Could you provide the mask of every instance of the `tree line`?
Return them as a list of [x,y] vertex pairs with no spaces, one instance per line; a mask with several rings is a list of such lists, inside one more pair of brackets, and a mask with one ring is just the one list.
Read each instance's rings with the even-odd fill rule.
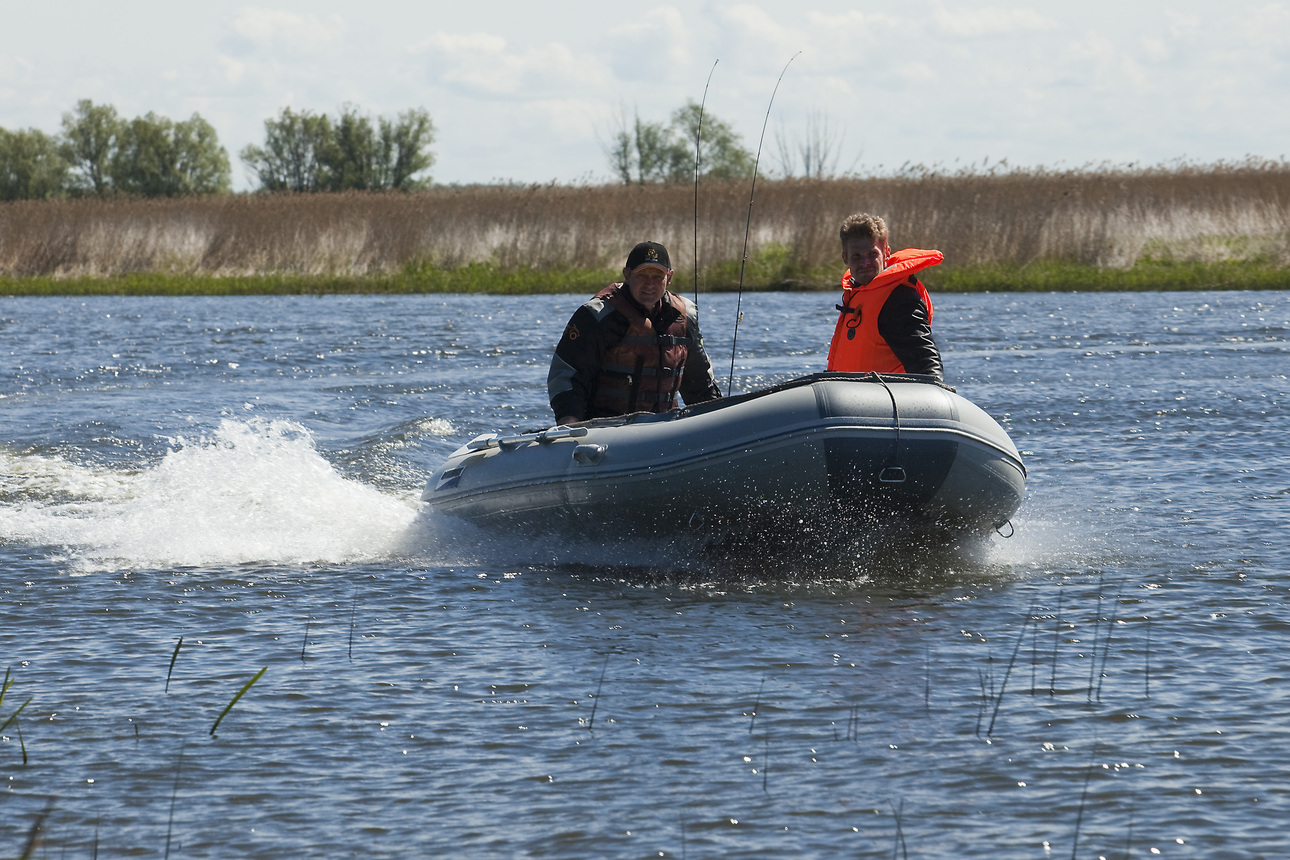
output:
[[[82,100],[62,117],[61,130],[52,136],[34,128],[12,131],[0,127],[0,200],[115,196],[170,197],[231,192],[230,159],[214,128],[197,113],[180,122],[152,113],[126,120],[113,107]],[[347,104],[334,115],[286,108],[264,122],[264,142],[245,146],[238,155],[262,191],[300,193],[349,190],[410,191],[430,187],[435,127],[428,112],[418,107],[390,117],[372,117]],[[613,175],[625,185],[691,182],[697,164],[701,176],[732,181],[751,177],[756,160],[730,125],[689,100],[664,122],[620,115],[608,141],[602,144]],[[825,119],[814,117],[805,138],[793,141],[777,136],[781,174],[825,178],[833,173],[839,139]]]
[[[73,110],[63,114],[60,132],[51,135],[35,128],[12,131],[0,127],[0,201],[96,196],[172,197],[231,192],[231,161],[214,128],[197,113],[179,122],[152,112],[129,120],[120,116],[114,107],[81,99]],[[265,121],[265,144],[246,146],[239,155],[264,191],[414,190],[429,185],[434,125],[425,109],[406,110],[393,119],[373,118],[347,104],[334,121],[325,114],[283,109],[278,116]]]

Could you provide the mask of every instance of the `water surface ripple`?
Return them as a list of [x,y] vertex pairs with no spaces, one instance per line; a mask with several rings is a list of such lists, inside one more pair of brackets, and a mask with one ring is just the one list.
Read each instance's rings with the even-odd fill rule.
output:
[[[994,538],[986,556],[845,560],[768,559],[763,570],[738,576],[656,546],[618,546],[596,534],[580,547],[478,534],[419,510],[420,483],[439,460],[472,434],[546,425],[545,379],[550,347],[580,297],[0,298],[0,664],[10,669],[0,730],[0,855],[18,856],[39,820],[45,856],[370,857],[1280,857],[1289,856],[1290,556],[1285,533],[1290,497],[1290,292],[936,296],[936,330],[951,383],[1001,421],[1023,451],[1031,476],[1012,539]],[[834,311],[832,294],[757,294],[744,297],[732,389],[740,392],[822,369]],[[702,326],[724,382],[729,368],[734,296],[704,297]],[[209,732],[236,693],[264,667],[266,671]]]

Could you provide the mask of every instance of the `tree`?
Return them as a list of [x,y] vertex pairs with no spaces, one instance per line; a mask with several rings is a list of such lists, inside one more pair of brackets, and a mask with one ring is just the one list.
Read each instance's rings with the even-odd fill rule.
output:
[[215,129],[195,112],[190,119],[177,123],[151,112],[121,125],[117,135],[117,143],[110,165],[112,185],[122,192],[147,196],[171,196],[227,192],[231,187],[228,153],[219,145]]
[[726,123],[709,114],[703,116],[700,134],[701,107],[692,101],[672,113],[670,124],[643,121],[637,113],[631,129],[620,115],[619,126],[606,149],[613,171],[624,184],[669,183],[689,182],[694,177],[696,132],[700,150],[699,175],[722,179],[743,178],[752,173],[754,157],[740,145],[739,135]]
[[248,145],[241,152],[241,159],[255,172],[262,189],[270,191],[315,192],[325,189],[331,180],[327,166],[330,157],[330,150],[334,145],[334,134],[330,120],[324,115],[316,115],[308,111],[294,112],[289,108],[283,108],[278,117],[265,120],[265,143],[263,147]]
[[433,166],[435,158],[430,148],[434,140],[434,126],[429,114],[425,109],[418,108],[400,112],[394,121],[380,119],[380,154],[378,176],[381,187],[393,190],[408,191],[426,187],[433,181],[428,175],[421,176]]
[[790,141],[781,128],[776,130],[776,156],[782,173],[787,176],[798,175],[799,164],[801,169],[800,175],[810,178],[829,178],[835,176],[843,137],[832,125],[827,114],[815,110],[808,117],[804,133]]
[[[742,146],[740,137],[729,124],[710,114],[704,114],[700,105],[691,101],[673,113],[671,126],[688,141],[698,140],[700,145],[700,175],[718,179],[744,179],[751,176],[755,161],[753,154]],[[690,164],[694,162],[692,146],[687,153]]]
[[115,109],[109,105],[95,105],[91,100],[83,99],[78,102],[75,111],[63,114],[60,152],[73,169],[72,190],[104,196],[110,191],[110,165],[122,124]]
[[348,105],[343,107],[340,117],[334,126],[332,140],[322,151],[321,160],[327,167],[327,190],[335,191],[354,190],[367,190],[373,188],[378,157],[377,136],[370,118],[358,113],[354,107]]
[[265,120],[266,140],[264,147],[249,145],[241,153],[242,160],[255,172],[263,190],[274,191],[414,190],[428,185],[431,179],[423,175],[435,162],[430,147],[434,139],[434,127],[428,112],[423,109],[406,110],[393,119],[380,118],[375,122],[352,105],[344,105],[334,124],[327,116],[284,109],[276,119]]
[[56,140],[34,128],[10,132],[0,128],[0,200],[44,199],[61,195],[67,183],[68,165],[61,154]]

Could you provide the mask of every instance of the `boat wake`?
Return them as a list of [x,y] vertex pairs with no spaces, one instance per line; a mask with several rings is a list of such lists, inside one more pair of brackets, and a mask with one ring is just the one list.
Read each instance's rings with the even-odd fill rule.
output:
[[5,542],[41,547],[75,573],[126,569],[192,567],[253,563],[284,564],[350,563],[397,557],[418,508],[414,498],[399,498],[340,474],[317,450],[308,429],[285,420],[224,421],[207,437],[173,440],[170,450],[153,465],[127,468],[77,464],[60,455],[0,450],[0,535]]

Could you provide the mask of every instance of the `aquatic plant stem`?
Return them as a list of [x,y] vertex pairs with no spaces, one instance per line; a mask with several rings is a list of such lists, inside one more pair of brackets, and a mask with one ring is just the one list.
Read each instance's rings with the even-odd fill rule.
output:
[[1098,664],[1097,657],[1098,642],[1102,617],[1103,593],[1104,574],[1099,571],[1099,582],[1093,639],[1089,653],[1090,665],[1089,681],[1086,694],[1086,701],[1091,702],[1093,697],[1094,679]]
[[348,638],[348,656],[349,662],[353,662],[352,656],[353,638],[355,625],[357,602],[357,582],[355,581],[353,589],[353,593]]
[[1094,761],[1089,764],[1087,769],[1078,809],[1072,845],[1071,860],[1076,860],[1077,851],[1082,819],[1085,809],[1089,785],[1095,768],[1097,744],[1095,740],[1093,748],[1093,757]]
[[1052,673],[1050,679],[1050,686],[1049,690],[1050,696],[1054,696],[1056,691],[1055,682],[1057,667],[1058,648],[1060,641],[1061,617],[1062,604],[1064,593],[1064,580],[1059,585],[1059,596],[1055,614],[1053,654],[1052,661]]
[[209,735],[213,736],[220,723],[227,714],[252,685],[258,681],[267,670],[267,666],[258,671],[239,691],[221,713],[216,720],[209,731]]
[[1020,647],[1024,639],[1028,627],[1034,615],[1034,605],[1032,604],[1023,623],[1021,631],[1017,638],[997,695],[991,719],[985,736],[990,739],[997,718],[1007,684]]
[[1144,690],[1146,698],[1150,699],[1150,659],[1151,637],[1151,618],[1149,615],[1146,620],[1147,625],[1144,661]]
[[181,746],[177,760],[174,781],[172,788],[172,795],[167,828],[167,833],[163,860],[168,860],[173,829],[173,821],[177,798],[177,793],[181,772],[184,748]]
[[1106,671],[1106,665],[1109,655],[1109,651],[1116,623],[1118,619],[1118,610],[1123,589],[1123,581],[1121,581],[1120,586],[1117,590],[1110,619],[1108,621],[1108,629],[1103,646],[1102,657],[1097,679],[1096,700],[1101,702],[1101,690]]
[[764,688],[766,676],[763,674],[756,699],[752,711],[749,730],[750,736],[754,729],[756,720],[760,709],[761,698]]
[[20,860],[29,860],[39,843],[39,838],[45,821],[51,813],[55,804],[55,798],[51,796],[48,800],[45,807],[33,823],[28,835],[23,852],[19,856]]
[[930,644],[925,647],[925,675],[924,698],[924,711],[925,715],[930,715],[930,675],[931,671]]
[[596,692],[593,699],[593,706],[588,723],[588,730],[593,729],[597,709],[606,672],[609,656],[606,655],[602,664],[602,671],[600,675]]
[[903,830],[903,798],[898,806],[892,803],[893,812],[896,825],[896,842],[893,848],[893,860],[896,856],[897,849],[900,849],[902,860],[908,860],[908,852]]
[[178,639],[177,643],[173,651],[167,674],[164,692],[168,694],[168,688],[177,658],[183,643],[183,636],[181,635]]

